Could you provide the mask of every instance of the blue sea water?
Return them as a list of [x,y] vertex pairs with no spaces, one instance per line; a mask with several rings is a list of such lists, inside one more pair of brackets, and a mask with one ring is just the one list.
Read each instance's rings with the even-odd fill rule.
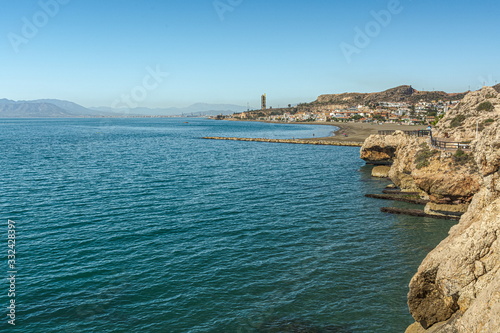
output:
[[452,224],[448,221],[382,214],[379,206],[395,204],[363,197],[367,193],[379,193],[389,182],[370,177],[370,169],[359,158],[359,148],[248,142],[202,140],[202,136],[231,136],[281,138],[327,136],[333,129],[327,126],[292,125],[215,121],[200,119],[30,119],[0,120],[1,168],[0,192],[1,246],[4,256],[3,275],[7,278],[7,221],[16,221],[16,327],[8,325],[8,281],[0,286],[1,315],[0,330],[22,332],[378,332],[402,332],[412,321],[406,306],[407,284],[425,255],[444,237]]

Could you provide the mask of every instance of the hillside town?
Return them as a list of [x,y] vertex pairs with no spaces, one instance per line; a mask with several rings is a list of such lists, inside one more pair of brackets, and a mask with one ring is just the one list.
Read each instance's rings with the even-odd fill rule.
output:
[[333,105],[325,105],[313,107],[303,107],[299,106],[279,109],[268,108],[235,114],[227,117],[242,120],[255,120],[279,122],[352,122],[375,123],[398,123],[412,125],[434,124],[447,113],[449,109],[461,101],[457,100],[455,101],[443,101],[419,102],[416,104],[412,104],[404,102],[381,102],[374,105],[357,105],[345,107],[340,107]]
[[449,94],[442,92],[418,92],[410,86],[400,86],[380,93],[364,94],[355,93],[319,96],[317,100],[311,103],[305,103],[294,106],[290,105],[286,108],[275,108],[267,106],[267,97],[264,93],[261,98],[261,108],[257,110],[251,110],[226,116],[220,115],[217,119],[254,120],[277,122],[350,122],[373,123],[390,123],[410,125],[421,125],[436,124],[448,111],[462,100],[464,94]]

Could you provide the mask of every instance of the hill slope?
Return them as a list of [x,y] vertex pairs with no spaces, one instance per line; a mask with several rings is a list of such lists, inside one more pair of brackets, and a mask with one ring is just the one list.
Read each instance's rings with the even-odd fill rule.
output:
[[322,95],[314,102],[311,104],[326,104],[349,105],[364,105],[372,103],[387,102],[404,102],[412,104],[416,104],[420,101],[429,102],[441,100],[445,101],[460,100],[465,97],[466,93],[457,93],[451,94],[441,91],[419,91],[414,89],[408,85],[404,85],[381,92],[371,93],[354,93],[332,94]]
[[51,99],[28,101],[16,101],[5,99],[0,99],[0,118],[55,118],[78,117],[96,117],[110,115],[106,113],[88,109],[77,104],[67,101]]
[[63,109],[55,105],[48,103],[41,102],[37,103],[33,102],[29,103],[17,102],[5,100],[1,100],[0,105],[0,118],[40,118],[67,117],[73,117],[76,116]]

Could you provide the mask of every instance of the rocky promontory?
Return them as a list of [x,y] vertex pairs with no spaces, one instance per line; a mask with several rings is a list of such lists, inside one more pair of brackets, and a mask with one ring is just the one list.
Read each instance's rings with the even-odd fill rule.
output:
[[[455,149],[443,150],[433,146],[430,138],[413,137],[397,132],[390,136],[376,136],[368,138],[363,146],[361,156],[370,161],[383,148],[394,152],[389,178],[403,190],[421,193],[421,197],[429,200],[425,211],[437,214],[461,216],[459,223],[450,230],[449,236],[427,255],[410,283],[408,298],[409,309],[416,322],[407,329],[407,333],[428,332],[481,333],[500,332],[500,131],[500,93],[494,88],[486,87],[478,91],[469,93],[456,107],[446,114],[433,132],[434,139],[465,142],[468,149]],[[388,159],[381,156],[383,163]]]
[[393,135],[388,136],[382,135],[373,135],[366,139],[361,150],[361,159],[365,160],[368,164],[381,165],[392,165],[394,162],[396,150],[401,143],[405,142],[406,138],[403,132],[398,131]]

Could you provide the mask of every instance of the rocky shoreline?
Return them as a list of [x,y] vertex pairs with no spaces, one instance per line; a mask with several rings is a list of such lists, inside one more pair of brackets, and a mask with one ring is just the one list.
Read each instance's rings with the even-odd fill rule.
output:
[[386,175],[404,192],[417,192],[422,200],[427,200],[424,213],[460,219],[457,225],[451,228],[449,236],[427,255],[409,284],[408,305],[415,322],[405,333],[473,333],[500,332],[500,93],[493,88],[485,87],[479,91],[471,92],[454,108],[448,112],[433,131],[433,137],[445,140],[468,142],[470,150],[443,150],[433,146],[430,138],[411,137],[400,131],[390,135],[373,135],[366,140],[361,150],[361,157],[369,164],[378,164],[391,166]]

